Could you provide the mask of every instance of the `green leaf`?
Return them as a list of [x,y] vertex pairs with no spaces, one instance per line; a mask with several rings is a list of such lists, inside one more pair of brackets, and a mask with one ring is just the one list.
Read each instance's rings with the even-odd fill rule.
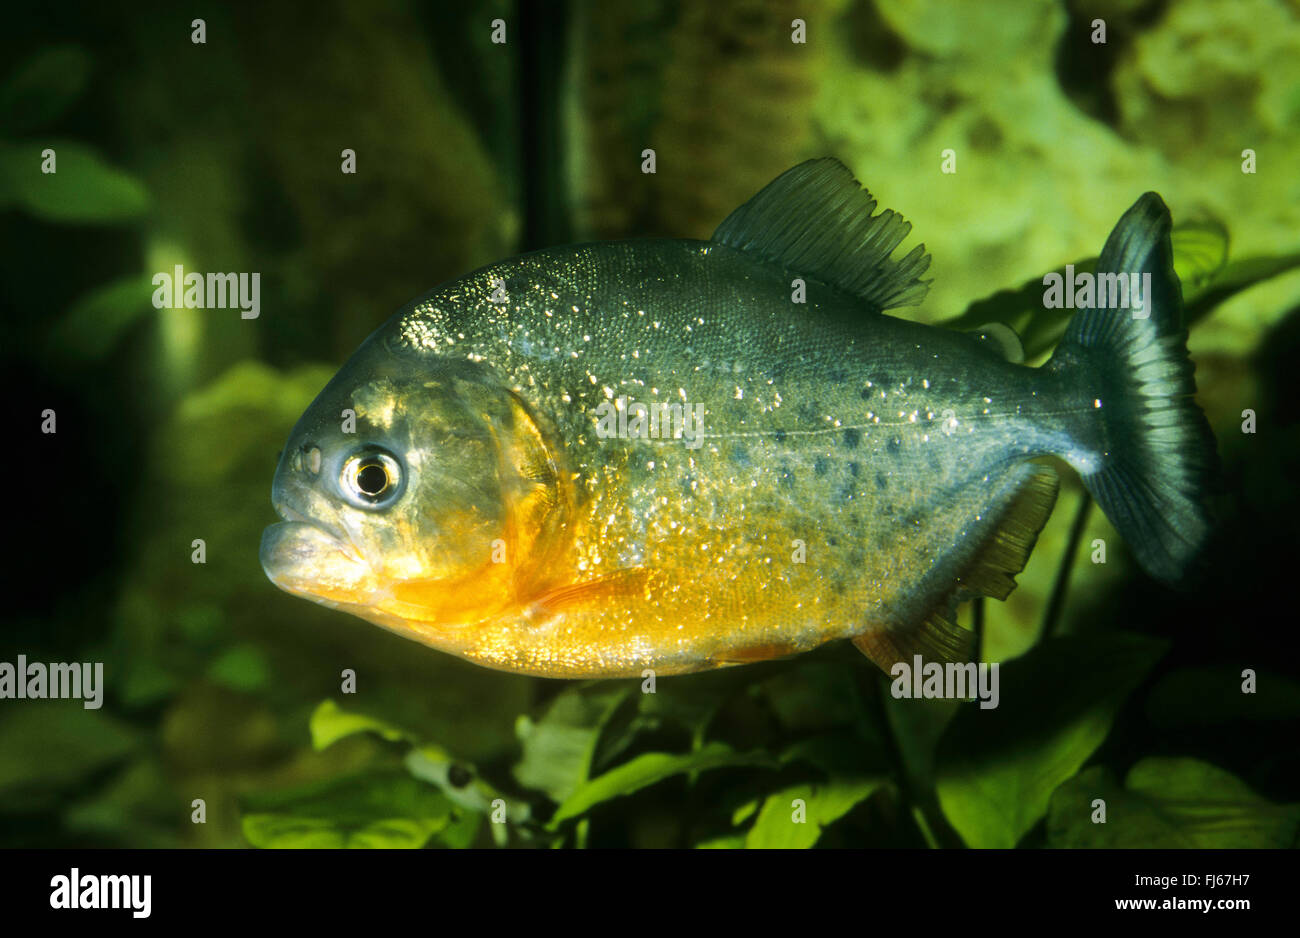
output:
[[884,746],[865,743],[860,736],[848,732],[840,732],[805,738],[792,744],[779,755],[779,762],[783,765],[802,762],[813,766],[825,773],[828,777],[867,776],[884,773],[888,767]]
[[73,365],[99,360],[109,353],[125,332],[134,324],[155,311],[152,302],[153,285],[149,274],[136,274],[101,286],[78,299],[58,321],[50,333],[50,349]]
[[707,728],[714,715],[726,700],[748,685],[735,681],[725,670],[657,680],[657,692],[635,694],[636,709],[623,708],[604,726],[591,769],[594,773],[619,761],[641,736],[673,726],[689,734],[694,747],[702,745]]
[[[44,221],[67,223],[120,223],[140,217],[150,207],[147,191],[135,177],[104,162],[91,147],[64,140],[20,143],[0,142],[0,208],[16,204]],[[56,172],[42,173],[42,152],[47,148],[55,150]]]
[[317,706],[310,719],[309,724],[313,748],[318,751],[325,749],[341,739],[354,734],[364,732],[374,733],[389,741],[415,741],[410,734],[380,719],[343,710],[332,700],[326,699]]
[[[820,837],[823,829],[841,817],[887,782],[884,776],[855,779],[836,779],[824,784],[804,783],[788,787],[770,795],[766,798],[755,822],[745,837],[745,847],[753,848],[802,849],[812,847]],[[796,822],[796,800],[802,802],[801,820]]]
[[531,814],[528,803],[508,798],[480,777],[473,765],[455,759],[438,745],[426,744],[411,749],[403,760],[407,770],[415,777],[436,785],[451,802],[466,810],[484,814],[493,812],[493,803],[499,799],[505,802],[505,815],[507,822],[515,824],[526,822]]
[[939,743],[936,766],[937,794],[945,815],[969,846],[1013,848],[1046,812],[1053,791],[1076,772],[1104,740],[1121,704],[1166,651],[1167,643],[1124,633],[1098,633],[1050,639],[999,669],[999,706],[986,710],[973,703],[962,708]]
[[119,696],[124,706],[129,709],[143,708],[155,705],[177,693],[184,682],[174,672],[151,656],[137,655],[126,663],[124,671],[119,679]]
[[[1228,262],[1229,238],[1225,226],[1216,219],[1209,218],[1186,222],[1173,226],[1171,238],[1175,270],[1182,284],[1185,304],[1184,323],[1189,327],[1232,296],[1263,281],[1300,266],[1300,253]],[[1039,276],[1015,288],[1001,290],[972,304],[960,315],[942,324],[957,331],[969,331],[991,322],[1004,323],[1016,331],[1023,343],[1026,361],[1031,361],[1047,353],[1057,344],[1075,310],[1066,308],[1048,309],[1043,307],[1044,278]],[[1073,262],[1074,273],[1094,272],[1098,258],[1092,257]],[[1063,277],[1066,269],[1063,265],[1054,271]]]
[[744,834],[728,834],[700,842],[695,845],[696,849],[738,849],[745,847],[745,838]]
[[584,814],[598,803],[629,794],[680,773],[746,765],[755,766],[769,766],[773,764],[771,758],[762,753],[739,754],[721,742],[713,742],[692,753],[678,754],[655,752],[643,754],[605,773],[578,787],[558,808],[549,825],[553,829],[565,820]]
[[265,652],[257,645],[245,643],[231,647],[219,656],[208,668],[208,677],[215,682],[239,691],[255,691],[264,687],[269,683],[271,673]]
[[97,709],[85,709],[82,700],[37,700],[6,701],[4,716],[0,723],[0,788],[0,803],[11,813],[52,801],[61,792],[95,772],[121,761],[139,746],[136,730]]
[[756,689],[766,700],[784,727],[792,731],[806,733],[828,730],[834,726],[859,725],[875,739],[883,741],[883,734],[866,713],[857,682],[863,664],[862,660],[850,662],[835,660],[802,662],[761,682]]
[[463,811],[453,816],[451,822],[436,835],[436,841],[443,846],[453,849],[464,849],[472,846],[483,823],[483,814],[471,811]]
[[1186,304],[1185,321],[1188,327],[1203,318],[1213,310],[1236,294],[1289,271],[1300,267],[1300,252],[1286,255],[1245,258],[1229,263]]
[[62,813],[62,827],[77,837],[112,838],[121,846],[152,848],[174,848],[180,846],[176,821],[178,811],[188,810],[188,802],[180,803],[173,785],[157,760],[140,758],[129,762],[101,788],[65,803]]
[[[1182,758],[1147,758],[1135,765],[1122,788],[1103,767],[1093,767],[1062,785],[1052,796],[1047,831],[1050,846],[1073,848],[1295,848],[1300,827],[1300,804],[1277,805],[1258,795],[1229,772],[1198,760]],[[1105,823],[1093,823],[1096,798],[1105,802]]]
[[1254,693],[1243,693],[1241,668],[1185,668],[1168,674],[1153,689],[1147,701],[1147,714],[1153,725],[1162,729],[1189,726],[1213,726],[1235,721],[1270,721],[1289,720],[1300,717],[1300,683],[1276,673],[1256,672]]
[[731,821],[733,826],[739,826],[753,816],[760,806],[760,799],[753,799],[743,803],[733,811]]
[[1229,251],[1229,235],[1225,226],[1215,218],[1184,222],[1171,231],[1171,242],[1174,268],[1182,287],[1184,302],[1189,301],[1204,290],[1222,271],[1227,262]]
[[28,133],[54,121],[81,95],[90,72],[90,59],[81,48],[64,45],[42,50],[25,61],[0,88],[0,128],[9,136]]
[[[1051,350],[1063,334],[1075,310],[1070,308],[1047,308],[1043,307],[1044,276],[1039,276],[1016,288],[1000,290],[988,297],[975,301],[960,315],[943,323],[945,327],[959,331],[970,331],[991,323],[1002,323],[1014,330],[1022,342],[1026,362],[1031,362]],[[1073,264],[1075,274],[1094,271],[1098,257],[1076,260]],[[1067,269],[1064,265],[1055,269],[1055,273],[1064,278]]]
[[250,798],[242,820],[243,834],[253,846],[269,848],[419,848],[451,822],[452,804],[433,788],[404,774],[385,773],[328,781],[291,792]]
[[657,678],[656,693],[638,693],[637,698],[638,714],[672,723],[689,732],[693,738],[701,738],[710,720],[726,700],[748,685],[736,682],[734,674],[722,670],[678,677]]
[[885,714],[891,726],[907,781],[919,790],[931,790],[934,785],[934,765],[937,748],[948,727],[965,705],[959,701],[944,699],[914,699],[896,698],[886,689],[882,695]]
[[601,682],[568,688],[554,700],[543,718],[535,723],[525,716],[519,719],[515,728],[523,749],[522,759],[513,767],[513,775],[522,786],[544,792],[557,803],[562,802],[587,780],[602,728],[632,690],[633,685],[628,682],[613,684]]

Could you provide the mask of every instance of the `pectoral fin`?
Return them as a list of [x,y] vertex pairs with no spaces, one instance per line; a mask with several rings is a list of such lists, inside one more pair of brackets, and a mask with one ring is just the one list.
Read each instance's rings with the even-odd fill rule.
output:
[[651,578],[651,572],[642,567],[620,571],[581,582],[557,586],[549,589],[537,596],[528,606],[532,614],[552,614],[566,611],[575,606],[598,602],[607,603],[644,593]]

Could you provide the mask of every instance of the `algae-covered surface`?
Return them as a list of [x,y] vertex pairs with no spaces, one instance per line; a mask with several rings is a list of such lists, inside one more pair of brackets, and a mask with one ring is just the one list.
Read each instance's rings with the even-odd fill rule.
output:
[[[1300,828],[1300,645],[1291,626],[1300,441],[1291,371],[1300,347],[1300,5],[1292,0],[775,0],[565,2],[525,11],[504,1],[428,6],[331,1],[164,14],[164,5],[73,4],[7,11],[0,68],[0,268],[7,310],[2,354],[18,441],[9,448],[11,531],[0,661],[102,662],[102,703],[0,698],[0,846],[656,846],[1291,847]],[[1144,191],[1156,190],[1171,209],[1201,403],[1217,437],[1223,477],[1204,577],[1177,593],[1148,579],[1067,469],[1058,505],[1010,599],[962,611],[1003,676],[999,708],[895,698],[888,678],[845,642],[796,658],[660,681],[652,695],[638,681],[551,682],[485,670],[275,590],[257,563],[275,462],[294,421],[356,345],[407,300],[488,262],[558,242],[653,235],[706,238],[729,211],[797,161],[835,155],[887,206],[903,213],[933,256],[929,296],[902,316],[969,327],[1001,319],[1021,331],[1032,361],[1044,359],[1061,330],[1035,303],[1044,273],[1094,258],[1117,219]],[[259,273],[258,313],[155,305],[153,276],[173,269]],[[1112,822],[1096,824],[1095,799],[1107,801]]]

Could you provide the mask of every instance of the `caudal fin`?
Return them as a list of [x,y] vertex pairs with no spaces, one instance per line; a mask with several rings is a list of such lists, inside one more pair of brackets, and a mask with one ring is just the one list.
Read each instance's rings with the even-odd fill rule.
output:
[[[1141,565],[1153,576],[1170,584],[1184,580],[1209,535],[1210,521],[1206,500],[1218,466],[1214,438],[1204,415],[1194,401],[1195,383],[1186,345],[1181,287],[1173,268],[1169,211],[1157,193],[1146,192],[1122,217],[1106,242],[1098,262],[1094,306],[1077,311],[1049,365],[1096,393],[1095,453],[1080,466],[1083,483],[1132,549]],[[1120,287],[1130,282],[1129,274],[1137,274],[1136,284],[1150,284],[1125,302]],[[1118,273],[1124,282],[1105,276]]]

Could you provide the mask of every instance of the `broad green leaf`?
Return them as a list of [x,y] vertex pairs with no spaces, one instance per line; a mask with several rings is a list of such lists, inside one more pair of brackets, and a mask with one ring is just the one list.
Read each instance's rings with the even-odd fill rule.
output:
[[592,769],[597,772],[617,762],[641,736],[668,728],[677,728],[688,733],[694,747],[702,745],[709,722],[725,701],[748,685],[735,680],[735,675],[724,671],[657,679],[655,693],[635,693],[636,709],[626,708],[618,712],[603,728]]
[[0,715],[0,786],[0,802],[8,811],[18,811],[25,805],[47,802],[79,781],[122,760],[138,748],[139,740],[135,730],[99,709],[86,709],[82,700],[68,699],[48,700],[6,700]]
[[886,689],[883,693],[884,709],[898,747],[907,781],[921,790],[933,789],[935,755],[940,741],[952,721],[966,704],[955,700],[896,698]]
[[804,849],[813,846],[821,835],[823,829],[841,817],[887,782],[884,776],[867,778],[837,779],[824,784],[804,783],[786,788],[767,796],[754,824],[745,837],[745,847],[752,848]]
[[[1277,805],[1256,794],[1242,781],[1226,771],[1198,760],[1182,758],[1146,758],[1134,766],[1122,788],[1104,767],[1094,767],[1065,782],[1052,796],[1047,831],[1050,846],[1072,848],[1295,848],[1300,827],[1300,804]],[[1105,823],[1094,823],[1098,798],[1105,803]]]
[[782,765],[799,762],[811,765],[824,772],[828,777],[867,776],[884,773],[888,767],[888,760],[883,743],[877,745],[866,742],[856,734],[848,732],[839,732],[810,737],[795,742],[780,753],[779,760]]
[[1293,720],[1300,716],[1300,683],[1276,673],[1263,671],[1255,673],[1255,693],[1243,693],[1243,679],[1239,668],[1219,668],[1180,669],[1164,677],[1153,689],[1147,701],[1147,716],[1156,727],[1211,726],[1238,720],[1247,721]]
[[742,804],[733,811],[731,821],[733,826],[739,826],[753,816],[760,806],[760,799],[753,799]]
[[189,810],[189,804],[178,798],[173,784],[157,760],[138,758],[129,762],[108,783],[88,794],[81,793],[77,800],[65,804],[62,813],[62,825],[68,832],[81,837],[112,838],[123,846],[150,848],[174,848],[179,846],[177,812]]
[[783,725],[790,730],[803,733],[823,731],[838,726],[861,724],[876,739],[884,739],[880,729],[867,717],[854,670],[870,666],[862,659],[849,663],[841,660],[803,662],[762,682],[756,689],[764,697]]
[[1208,315],[1211,311],[1234,295],[1265,281],[1300,267],[1300,252],[1292,254],[1245,258],[1229,263],[1186,304],[1185,321],[1189,326]]
[[59,320],[51,331],[50,346],[54,352],[76,364],[99,360],[110,352],[125,332],[134,324],[155,311],[152,302],[153,285],[149,274],[137,274],[101,286],[77,300]]
[[[1263,281],[1300,266],[1300,254],[1244,259],[1228,263],[1229,238],[1225,227],[1214,218],[1176,224],[1170,234],[1175,270],[1182,284],[1185,305],[1184,322],[1189,327],[1232,296]],[[1039,276],[1015,288],[1001,290],[972,304],[960,315],[943,323],[947,328],[968,332],[990,322],[1003,323],[1015,330],[1022,340],[1028,362],[1047,353],[1057,344],[1075,310],[1066,308],[1048,309],[1043,307],[1044,278]],[[1097,257],[1076,260],[1072,265],[1076,274],[1095,271]],[[1066,267],[1062,266],[1053,272],[1064,276]]]
[[999,669],[999,706],[986,710],[973,703],[962,707],[940,742],[936,762],[937,794],[944,813],[969,847],[1014,847],[1045,813],[1053,790],[1075,774],[1105,738],[1122,703],[1164,653],[1166,642],[1124,633],[1095,633],[1050,639]]
[[454,849],[464,849],[473,845],[484,820],[483,815],[472,811],[461,811],[454,815],[449,824],[435,835],[436,842],[446,847]]
[[436,785],[446,797],[459,807],[482,814],[491,814],[494,809],[494,803],[499,799],[505,803],[505,816],[508,823],[516,824],[526,822],[530,816],[529,804],[505,796],[482,778],[473,765],[455,759],[442,748],[431,743],[411,748],[404,760],[407,770],[415,777]]
[[[1022,341],[1026,362],[1031,362],[1052,349],[1063,334],[1075,310],[1071,308],[1047,308],[1043,307],[1044,276],[1040,276],[1015,288],[1000,290],[990,296],[974,302],[959,316],[942,323],[944,327],[960,331],[971,331],[992,322],[1002,323],[1013,329]],[[1098,258],[1092,257],[1075,261],[1073,265],[1075,275],[1094,272]],[[1066,273],[1066,266],[1062,265],[1053,271],[1063,277]]]
[[1224,225],[1216,219],[1208,218],[1203,220],[1186,222],[1176,226],[1171,233],[1171,241],[1174,269],[1180,281],[1185,303],[1201,293],[1220,273],[1227,262],[1229,251],[1229,235]]
[[[0,208],[16,205],[45,221],[65,223],[120,223],[140,217],[149,208],[149,197],[144,187],[133,175],[107,164],[91,147],[75,142],[62,140],[18,143],[0,142]],[[55,152],[56,172],[47,174],[41,171],[42,153],[47,147]]]
[[[662,731],[667,723],[681,724],[674,720],[668,720],[662,711],[649,713],[638,711],[630,713],[620,709],[603,729],[598,742],[590,772],[599,772],[624,758],[626,753],[643,735]],[[655,697],[655,694],[645,694],[638,697]]]
[[434,788],[404,774],[383,773],[326,782],[291,792],[250,798],[242,820],[244,836],[256,847],[274,848],[419,848],[450,823],[453,805]]
[[177,693],[183,682],[173,671],[151,656],[137,655],[127,662],[119,682],[118,692],[123,705],[129,709],[145,708],[155,705]]
[[655,693],[638,693],[637,698],[638,712],[643,716],[660,718],[690,732],[693,738],[702,738],[705,728],[721,705],[732,696],[749,685],[736,681],[734,673],[722,670],[678,677],[657,678]]
[[655,752],[643,754],[579,786],[558,808],[550,823],[551,828],[570,818],[584,814],[595,805],[610,799],[630,794],[679,773],[737,766],[771,766],[772,760],[763,753],[737,753],[728,746],[719,742],[713,742],[692,753],[678,754]]
[[24,134],[48,124],[60,117],[82,92],[90,72],[90,59],[81,48],[63,45],[45,49],[28,58],[0,87],[0,131],[9,136]]
[[265,652],[258,645],[244,643],[229,648],[213,661],[208,669],[207,676],[215,682],[239,691],[255,691],[266,686],[270,680],[271,669]]
[[333,700],[327,699],[320,703],[311,716],[309,724],[313,748],[318,751],[325,749],[344,737],[363,732],[374,733],[391,742],[405,741],[414,742],[413,737],[405,731],[377,718],[343,710]]
[[696,849],[737,849],[745,847],[745,838],[744,834],[731,834],[721,836],[700,842],[695,845]]
[[556,698],[540,721],[534,722],[524,716],[517,722],[516,733],[522,744],[523,754],[519,763],[514,766],[513,775],[522,786],[544,792],[557,803],[562,802],[587,780],[602,728],[634,687],[628,681],[619,684],[597,683],[568,688]]

